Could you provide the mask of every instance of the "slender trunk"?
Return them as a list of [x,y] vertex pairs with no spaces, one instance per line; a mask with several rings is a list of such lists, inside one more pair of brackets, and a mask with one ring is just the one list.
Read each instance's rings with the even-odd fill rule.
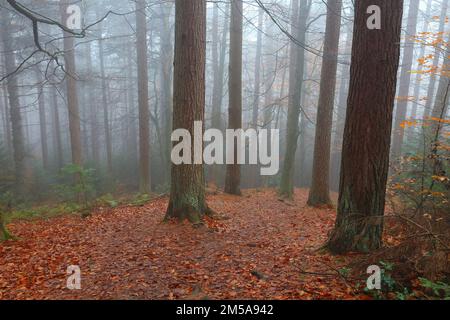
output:
[[[242,55],[243,9],[243,4],[242,0],[232,0],[231,5],[230,43],[229,79],[229,117],[228,128],[235,130],[242,128]],[[234,164],[228,164],[226,167],[225,192],[230,194],[239,195],[241,194],[240,188],[241,176],[240,165],[238,164],[237,157],[238,143],[234,143]]]
[[261,74],[260,70],[261,66],[262,46],[262,33],[264,12],[262,8],[260,8],[258,18],[258,28],[255,62],[255,72],[254,91],[252,111],[252,127],[257,130],[258,124],[259,105],[260,99],[260,80]]
[[409,98],[410,85],[412,65],[413,65],[414,51],[414,38],[416,34],[419,5],[419,0],[410,0],[410,5],[406,29],[405,42],[400,79],[400,84],[398,96],[400,100],[397,105],[395,118],[393,142],[392,152],[393,160],[397,159],[401,156],[404,137],[404,126],[400,125],[406,120],[407,109]]
[[[305,63],[304,65],[305,55],[305,50],[294,43],[291,43],[290,52],[289,83],[289,94],[286,139],[286,146],[284,162],[281,177],[280,188],[279,192],[282,197],[289,198],[293,197],[295,169],[294,163],[296,154],[299,131],[299,120],[301,109],[300,103],[301,101]],[[305,43],[306,37],[306,25],[309,14],[310,6],[306,0],[300,0],[300,13],[299,11],[298,0],[293,0],[292,5],[292,13],[291,22],[293,30],[293,34],[299,43]]]
[[[103,121],[105,134],[106,151],[107,161],[107,171],[110,178],[111,178],[113,173],[112,154],[112,148],[111,133],[109,119],[108,97],[107,92],[107,82],[105,68],[104,53],[105,55],[103,41],[101,38],[98,42],[99,55],[100,63],[100,71],[102,90]],[[102,38],[102,33],[100,30],[100,34]]]
[[[71,147],[72,163],[82,168],[83,164],[82,147],[81,137],[80,116],[78,100],[76,74],[74,37],[64,31],[64,53],[65,69],[68,74],[66,78],[67,90],[67,102],[68,106],[69,128]],[[68,20],[67,7],[69,4],[67,0],[64,0],[61,4],[61,9],[62,21]],[[76,174],[75,178],[79,181],[80,176]]]
[[[370,251],[381,247],[385,204],[386,187],[389,167],[389,157],[393,115],[400,50],[400,38],[403,7],[403,1],[367,0],[355,1],[355,15],[350,84],[342,157],[342,165],[339,200],[336,224],[328,243],[329,249],[335,253],[343,253],[351,251]],[[379,6],[382,12],[381,17],[381,29],[367,29],[367,8],[373,5]]]
[[45,98],[43,82],[43,76],[38,66],[35,70],[39,90],[38,91],[38,102],[39,116],[40,132],[41,146],[43,165],[43,167],[46,171],[48,168],[48,154],[47,131],[47,126],[45,102]]
[[331,137],[336,81],[337,63],[339,51],[339,45],[341,21],[342,0],[329,0],[327,3],[327,19],[322,66],[320,88],[316,126],[316,132],[313,165],[312,185],[309,194],[308,205],[312,206],[331,205],[332,203],[329,194],[330,159]]
[[57,98],[58,93],[56,88],[54,88],[52,93],[53,115],[53,125],[54,147],[56,159],[57,168],[58,170],[62,168],[64,163],[63,157],[62,144],[61,135],[60,120],[59,113],[58,96]]
[[149,141],[150,137],[149,120],[150,118],[148,98],[148,72],[147,41],[146,5],[146,0],[137,0],[136,5],[137,51],[138,79],[138,94],[139,116],[139,156],[140,178],[140,193],[148,193],[151,191],[150,170],[150,146]]
[[161,3],[161,10],[163,17],[161,35],[161,83],[163,92],[162,95],[162,124],[164,129],[164,133],[162,139],[163,148],[162,152],[164,175],[167,181],[170,181],[170,159],[171,143],[170,138],[172,130],[172,115],[173,109],[172,102],[172,83],[173,47],[171,39],[171,32],[170,17],[173,5],[172,3]]

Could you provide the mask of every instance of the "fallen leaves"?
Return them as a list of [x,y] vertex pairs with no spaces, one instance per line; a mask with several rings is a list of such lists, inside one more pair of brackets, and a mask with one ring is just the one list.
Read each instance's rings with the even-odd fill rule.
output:
[[[47,220],[38,220],[31,222],[20,221],[7,226],[22,240],[0,244],[0,299],[185,299],[195,297],[213,299],[333,299],[366,298],[351,296],[345,282],[339,277],[310,277],[300,274],[295,264],[302,260],[302,267],[317,273],[331,273],[329,266],[337,269],[346,263],[346,258],[337,259],[317,251],[326,240],[335,218],[334,210],[327,209],[314,209],[305,206],[307,194],[306,190],[297,190],[292,205],[285,205],[279,202],[276,193],[271,190],[245,191],[244,198],[220,194],[208,196],[208,204],[216,211],[227,216],[226,220],[206,219],[204,228],[195,229],[189,224],[162,223],[168,199],[158,199],[142,207],[118,207],[107,212],[95,213],[86,219],[75,216],[65,216]],[[80,265],[83,288],[77,292],[66,289],[66,268],[70,265]]]

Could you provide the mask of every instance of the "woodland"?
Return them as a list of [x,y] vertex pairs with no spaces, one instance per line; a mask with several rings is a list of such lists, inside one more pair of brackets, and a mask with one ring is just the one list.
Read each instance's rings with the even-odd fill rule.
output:
[[38,0],[0,0],[0,300],[450,300],[450,0]]

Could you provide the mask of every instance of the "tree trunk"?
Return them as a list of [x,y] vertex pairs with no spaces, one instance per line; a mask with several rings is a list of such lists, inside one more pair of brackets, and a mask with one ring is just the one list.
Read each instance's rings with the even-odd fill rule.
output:
[[[305,50],[291,41],[290,54],[289,79],[289,98],[288,105],[287,128],[285,157],[281,177],[279,194],[283,197],[288,199],[293,197],[295,168],[294,164],[297,147],[297,143],[299,134],[299,120],[301,109],[300,103],[301,101],[304,71]],[[307,0],[300,0],[300,13],[298,8],[299,0],[292,0],[292,14],[291,19],[292,29],[292,33],[295,39],[300,43],[305,43],[306,37],[306,26],[310,7]]]
[[[12,139],[13,155],[15,171],[15,187],[17,194],[21,195],[24,191],[25,183],[25,151],[24,136],[22,124],[22,120],[18,90],[17,74],[13,74],[6,79],[6,84],[9,100],[9,106],[12,134]],[[6,71],[7,74],[12,74],[16,68],[16,60],[13,45],[11,18],[9,14],[6,10],[1,10],[1,17],[0,22],[2,31],[0,35],[2,38],[5,57]]]
[[323,57],[320,86],[320,90],[317,117],[313,167],[312,185],[309,194],[308,205],[313,206],[332,205],[329,193],[330,155],[332,123],[336,83],[337,62],[338,58],[341,21],[342,0],[329,0],[327,3],[327,18]]
[[[204,121],[205,103],[205,74],[206,52],[206,0],[176,0],[175,44],[174,59],[174,72],[173,129],[187,129],[194,139],[194,121]],[[181,221],[187,219],[194,224],[200,224],[204,215],[209,212],[205,198],[205,185],[203,165],[197,164],[171,164],[171,190],[169,204],[166,215],[166,219],[175,218]]]
[[37,66],[35,70],[39,90],[38,91],[38,98],[39,120],[41,147],[43,164],[43,168],[47,171],[49,167],[48,156],[47,129],[47,126],[45,102],[44,87],[44,82],[42,74],[40,68]]
[[[103,119],[105,135],[106,150],[107,164],[107,172],[110,179],[113,173],[112,154],[112,148],[111,133],[109,121],[108,94],[107,96],[107,82],[105,69],[104,54],[105,54],[104,49],[102,35],[102,28],[100,25],[100,40],[98,41],[98,45],[100,64],[100,72],[102,88],[102,97],[103,115]],[[100,15],[97,15],[97,19],[100,19]]]
[[172,93],[172,85],[173,81],[172,76],[173,54],[173,45],[171,39],[171,34],[170,16],[173,4],[169,2],[161,4],[162,21],[161,38],[161,84],[163,92],[162,95],[162,125],[164,129],[163,139],[162,137],[163,148],[162,153],[164,173],[167,182],[170,180],[170,164],[171,142],[170,138],[172,130],[172,116],[173,108],[172,104],[173,100]]
[[[83,164],[82,147],[81,137],[80,116],[78,100],[76,74],[74,37],[64,31],[64,53],[65,69],[68,74],[66,78],[67,88],[67,102],[68,106],[69,128],[71,147],[72,159],[72,163],[82,168]],[[69,4],[67,0],[61,1],[61,9],[62,21],[66,21],[68,19],[68,15],[66,12],[67,7]],[[74,177],[80,179],[79,174]]]
[[[417,116],[417,112],[418,106],[420,102],[421,82],[423,75],[423,65],[419,64],[415,81],[414,91],[413,96],[413,104],[410,118],[414,120]],[[427,34],[429,29],[429,22],[427,18],[431,15],[432,4],[432,0],[429,0],[427,4],[427,12],[426,10],[423,26],[421,33]],[[415,128],[413,127],[407,129],[407,141],[411,141]],[[419,55],[419,58],[423,58],[425,54],[426,45],[422,45]]]
[[[386,188],[389,166],[389,157],[393,114],[400,50],[400,37],[403,7],[403,1],[361,0],[355,3],[355,15],[350,84],[343,148],[339,201],[336,224],[328,244],[329,249],[335,253],[344,253],[350,251],[370,251],[381,247]],[[367,8],[372,5],[378,5],[381,9],[381,30],[367,28]]]
[[150,146],[149,141],[150,137],[149,120],[150,119],[148,97],[148,72],[147,41],[146,7],[146,0],[138,0],[136,3],[136,17],[137,39],[137,54],[138,76],[138,94],[139,116],[139,156],[140,178],[140,193],[148,193],[151,191],[150,170]]
[[[242,128],[242,59],[243,15],[243,4],[242,0],[232,0],[231,5],[230,41],[229,81],[229,114],[228,129],[238,130]],[[237,156],[238,144],[234,143],[234,164],[228,164],[226,167],[225,192],[229,194],[237,195],[241,195],[240,184],[241,177],[240,166],[237,162]]]
[[86,45],[87,71],[89,75],[87,80],[88,84],[88,95],[89,119],[91,138],[91,146],[92,158],[95,168],[99,169],[100,163],[99,145],[98,134],[98,120],[97,115],[98,111],[97,104],[95,101],[95,82],[93,78],[92,52],[91,48],[91,44],[89,41]]
[[401,155],[404,136],[404,127],[400,125],[406,120],[407,109],[409,98],[411,74],[414,56],[414,43],[416,32],[419,7],[419,0],[410,0],[410,5],[407,22],[406,31],[405,42],[400,79],[400,84],[398,96],[399,96],[399,101],[397,105],[395,118],[393,142],[392,153],[393,160],[398,159]]
[[58,97],[58,92],[55,86],[52,91],[53,117],[53,136],[54,150],[56,158],[56,166],[58,170],[62,168],[64,164],[62,147],[61,132],[59,112]]
[[[332,191],[339,191],[339,180],[342,151],[343,132],[344,130],[345,124],[346,106],[348,95],[349,75],[350,71],[349,65],[343,64],[341,66],[341,75],[339,93],[335,124],[335,131],[332,149],[331,162],[331,170],[330,187]],[[346,55],[351,56],[351,30],[347,34],[344,51]]]
[[[437,77],[436,72],[433,72],[431,75],[427,93],[427,98],[425,106],[424,119],[429,118],[433,105],[435,93],[435,89]],[[441,13],[438,33],[443,35],[445,28],[447,19],[447,15],[449,0],[442,0]],[[440,58],[442,54],[442,47],[436,44],[435,52],[433,62],[433,67],[438,67]]]

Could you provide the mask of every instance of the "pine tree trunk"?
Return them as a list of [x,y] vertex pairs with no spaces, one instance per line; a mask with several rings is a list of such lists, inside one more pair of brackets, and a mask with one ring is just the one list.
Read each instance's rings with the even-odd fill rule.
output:
[[[243,4],[242,0],[232,0],[231,5],[230,41],[229,81],[229,114],[228,129],[238,130],[242,128],[242,59],[243,15]],[[241,175],[240,166],[237,162],[237,152],[238,144],[234,143],[234,164],[228,164],[226,167],[225,192],[229,194],[237,195],[241,194],[240,186],[241,180]]]
[[[292,41],[290,51],[289,82],[289,94],[287,124],[286,147],[279,192],[280,196],[288,199],[293,197],[295,169],[294,163],[296,154],[298,137],[300,133],[299,130],[299,119],[301,110],[300,106],[304,74],[304,70],[305,50]],[[309,13],[308,0],[300,0],[300,13],[298,6],[298,0],[292,0],[292,13],[291,20],[293,37],[300,43],[305,43],[306,37],[306,25]]]
[[[174,55],[174,75],[173,126],[174,130],[183,128],[190,132],[192,139],[194,138],[194,121],[204,121],[205,103],[205,74],[206,52],[206,0],[176,0],[175,48]],[[166,219],[176,218],[181,221],[187,219],[194,224],[200,224],[204,215],[209,212],[205,198],[205,185],[203,165],[193,164],[184,164],[178,165],[172,164],[171,171],[171,190],[169,204],[166,215]]]
[[341,21],[342,0],[329,0],[327,3],[327,18],[323,57],[320,86],[320,90],[316,126],[316,132],[313,165],[312,185],[309,194],[308,205],[313,206],[328,206],[332,204],[329,194],[330,159],[331,137],[336,82],[337,62],[339,51],[339,45]]
[[58,97],[58,93],[56,88],[54,88],[52,94],[52,99],[53,121],[53,140],[54,146],[53,148],[55,153],[56,159],[56,166],[58,170],[62,168],[64,164],[62,147],[61,132],[59,112]]
[[137,53],[138,75],[138,94],[139,116],[139,151],[140,193],[148,193],[151,191],[150,172],[150,147],[149,142],[150,136],[149,121],[150,119],[148,97],[148,71],[147,42],[146,4],[146,0],[138,0],[136,3],[136,18],[137,40]]
[[[66,78],[67,90],[67,99],[69,123],[69,128],[71,147],[72,159],[72,163],[82,168],[83,164],[82,148],[81,135],[80,116],[78,99],[76,75],[75,54],[74,37],[64,31],[64,53],[65,69],[68,74]],[[66,21],[68,18],[66,7],[69,5],[67,0],[61,1],[61,9],[62,21]],[[77,174],[75,177],[77,180],[80,178]]]
[[[355,3],[355,15],[350,84],[342,158],[342,166],[338,210],[336,224],[328,243],[329,249],[335,253],[343,253],[351,251],[359,251],[366,252],[380,248],[382,243],[383,221],[387,180],[389,167],[389,157],[393,115],[400,50],[400,36],[403,8],[403,1],[360,0]],[[372,5],[381,7],[381,30],[376,29],[372,30],[367,27],[367,8]]]
[[47,126],[45,102],[46,101],[44,91],[44,87],[43,82],[44,84],[43,76],[38,66],[35,70],[37,82],[40,89],[38,92],[38,99],[39,121],[41,145],[41,147],[43,164],[43,168],[47,171],[49,167],[48,154],[47,129]]

